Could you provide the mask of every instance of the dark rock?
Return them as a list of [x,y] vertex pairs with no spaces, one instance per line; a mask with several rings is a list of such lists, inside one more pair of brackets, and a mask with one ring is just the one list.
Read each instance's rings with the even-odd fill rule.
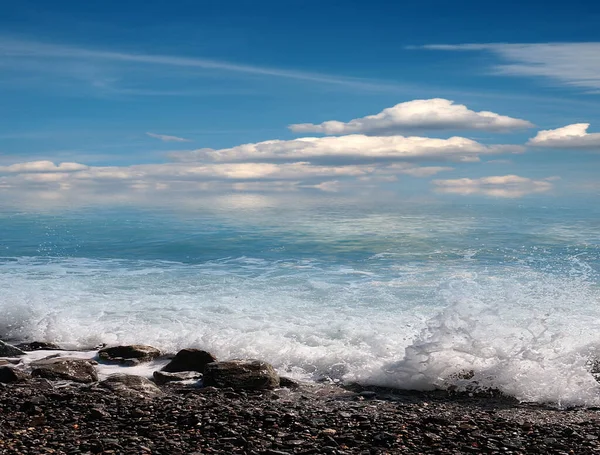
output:
[[184,349],[179,351],[169,364],[162,368],[162,371],[171,372],[196,371],[196,372],[203,373],[207,364],[215,362],[216,358],[211,354],[205,351],[197,349]]
[[93,420],[98,420],[107,419],[111,417],[111,416],[107,411],[102,408],[98,407],[95,407],[90,410],[89,414],[89,418]]
[[286,377],[280,377],[280,387],[284,387],[292,389],[296,389],[300,387],[300,384],[296,381],[290,378]]
[[149,380],[140,376],[116,374],[110,376],[105,380],[98,383],[102,387],[110,390],[117,394],[128,397],[147,397],[149,398],[163,395],[163,392],[153,383]]
[[371,399],[376,397],[377,395],[377,393],[373,391],[366,390],[361,392],[358,395],[366,399]]
[[145,345],[127,345],[121,346],[108,347],[100,349],[98,353],[99,358],[103,361],[134,365],[140,362],[145,362],[150,361],[161,355],[161,352],[157,349],[153,347]]
[[0,341],[0,357],[14,357],[18,356],[25,355],[24,351],[16,347],[6,343],[2,341]]
[[155,371],[153,374],[154,381],[160,385],[170,382],[189,380],[194,380],[201,379],[203,375],[195,371],[188,371],[173,373],[162,371]]
[[16,382],[23,381],[31,377],[28,374],[20,370],[7,366],[0,366],[0,383],[11,383]]
[[49,358],[40,360],[31,364],[32,368],[32,376],[44,378],[52,380],[68,380],[83,383],[97,382],[98,378],[97,373],[92,363],[88,360],[71,358]]
[[206,386],[212,386],[220,388],[229,387],[236,389],[270,389],[278,387],[280,383],[279,377],[272,366],[268,363],[257,360],[231,360],[231,361],[207,363],[204,373],[203,381]]
[[61,350],[60,346],[53,343],[46,342],[32,341],[34,342],[24,343],[17,345],[18,348],[24,351],[52,350]]

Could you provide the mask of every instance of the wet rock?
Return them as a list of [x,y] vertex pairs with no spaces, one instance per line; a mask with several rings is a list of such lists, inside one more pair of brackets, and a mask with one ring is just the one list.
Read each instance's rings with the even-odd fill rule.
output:
[[292,389],[297,389],[300,387],[300,383],[290,378],[286,377],[280,377],[280,387],[284,387]]
[[236,389],[270,389],[278,387],[280,383],[279,377],[272,366],[269,363],[257,360],[231,360],[231,361],[207,363],[204,373],[203,381],[206,386],[212,386],[220,388],[229,387]]
[[366,399],[372,399],[376,397],[377,395],[377,393],[373,391],[367,390],[363,391],[361,391],[358,395]]
[[189,380],[196,380],[201,379],[203,375],[195,371],[188,371],[172,373],[163,371],[156,371],[153,373],[153,377],[156,384],[161,385],[165,384],[169,382],[173,382]]
[[6,343],[2,341],[0,341],[0,357],[14,357],[18,356],[25,355],[24,351],[12,345]]
[[161,352],[157,349],[153,347],[145,345],[126,345],[122,346],[106,347],[99,350],[98,355],[102,361],[118,363],[124,364],[135,365],[141,362],[145,362],[150,361],[161,355]]
[[12,367],[6,366],[0,366],[0,383],[11,383],[23,381],[29,379],[30,375],[20,370],[18,370]]
[[211,354],[205,351],[197,349],[184,349],[179,351],[169,364],[167,364],[161,371],[170,372],[197,371],[195,372],[203,373],[206,366],[207,365],[216,361],[216,358]]
[[117,374],[109,376],[106,380],[100,382],[99,386],[108,389],[117,394],[127,397],[144,397],[149,398],[163,395],[163,392],[153,383],[149,380],[140,376]]
[[46,342],[33,341],[28,343],[22,343],[16,346],[20,349],[24,351],[52,350],[60,350],[61,348],[57,344]]
[[66,380],[83,383],[89,383],[96,382],[98,378],[96,370],[91,362],[83,359],[63,358],[49,358],[38,361],[31,364],[32,368],[32,376],[44,378],[52,380]]

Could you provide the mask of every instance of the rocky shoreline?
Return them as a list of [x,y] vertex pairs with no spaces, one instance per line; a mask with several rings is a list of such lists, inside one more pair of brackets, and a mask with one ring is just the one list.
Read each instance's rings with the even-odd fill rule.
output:
[[[0,344],[0,454],[272,454],[453,454],[476,453],[499,454],[600,454],[600,408],[561,410],[540,405],[526,404],[502,396],[472,396],[441,391],[425,393],[320,384],[307,384],[279,378],[268,363],[258,361],[218,362],[204,351],[183,350],[159,371],[155,372],[153,381],[134,375],[113,375],[98,382],[94,362],[135,365],[163,355],[146,347],[122,347],[121,351],[100,351],[93,360],[53,357],[31,363],[25,368],[11,345]],[[19,348],[42,349],[55,347],[38,345]],[[75,379],[80,373],[85,380]]]

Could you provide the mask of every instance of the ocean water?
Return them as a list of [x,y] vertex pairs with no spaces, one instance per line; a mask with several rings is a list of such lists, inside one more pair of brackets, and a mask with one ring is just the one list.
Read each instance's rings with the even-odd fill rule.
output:
[[200,347],[222,358],[260,358],[270,362],[283,374],[300,379],[343,381],[414,389],[494,387],[523,401],[551,402],[560,405],[600,405],[600,387],[590,371],[589,359],[600,355],[600,212],[594,207],[564,207],[506,201],[406,204],[364,204],[327,200],[307,206],[290,200],[280,203],[248,195],[182,207],[141,205],[18,208],[9,206],[0,209],[0,338],[7,340],[39,340],[56,342],[68,348],[88,348],[101,343],[147,343],[171,352],[184,347]]

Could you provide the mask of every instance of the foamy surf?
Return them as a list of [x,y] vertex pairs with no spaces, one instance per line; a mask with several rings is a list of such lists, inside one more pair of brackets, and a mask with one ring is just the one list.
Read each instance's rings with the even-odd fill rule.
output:
[[[424,269],[420,275],[404,267],[400,273],[388,257],[359,264],[341,266],[316,260],[284,261],[244,258],[208,262],[193,265],[176,262],[45,258],[22,258],[4,261],[0,281],[3,290],[1,335],[4,339],[51,341],[68,349],[86,349],[104,342],[110,345],[143,343],[170,353],[189,346],[208,350],[220,358],[259,358],[271,362],[282,375],[308,381],[325,379],[408,389],[497,390],[523,401],[555,403],[560,406],[596,406],[600,404],[600,387],[590,370],[589,360],[600,348],[600,293],[588,266],[579,260],[569,261],[570,273],[537,270],[526,265],[495,267],[489,270],[473,270],[469,258],[454,260],[443,267]],[[149,377],[160,365],[144,364],[127,371]],[[100,376],[122,371],[124,367],[100,364]],[[26,363],[45,354],[33,353],[28,355]],[[92,351],[66,355],[93,356]]]

